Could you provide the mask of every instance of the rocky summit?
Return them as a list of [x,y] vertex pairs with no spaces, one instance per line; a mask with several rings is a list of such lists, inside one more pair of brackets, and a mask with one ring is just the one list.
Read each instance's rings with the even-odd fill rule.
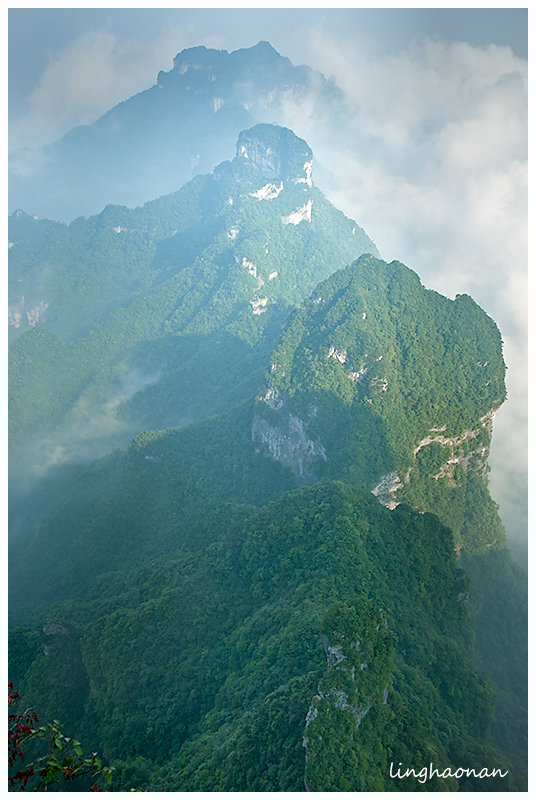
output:
[[237,145],[237,158],[245,160],[256,168],[264,178],[271,179],[292,180],[298,183],[303,182],[311,186],[312,151],[304,140],[299,138],[288,128],[266,124],[260,124],[248,130],[242,131],[239,135]]

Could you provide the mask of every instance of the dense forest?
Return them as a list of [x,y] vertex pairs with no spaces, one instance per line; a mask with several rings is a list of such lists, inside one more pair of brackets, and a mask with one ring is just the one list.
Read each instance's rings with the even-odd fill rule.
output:
[[[285,148],[284,174],[290,176],[278,196],[266,199],[253,196],[267,184],[265,161],[258,167],[243,156],[221,165],[209,176],[196,178],[176,193],[132,210],[108,206],[99,216],[77,220],[68,226],[15,213],[10,219],[11,260],[11,330],[18,335],[10,349],[10,438],[15,466],[30,442],[33,458],[43,435],[55,430],[64,447],[76,439],[81,415],[85,426],[109,403],[121,403],[116,427],[124,427],[130,436],[146,427],[164,427],[198,419],[201,414],[221,410],[237,397],[237,385],[252,376],[248,389],[254,389],[262,373],[253,374],[275,343],[289,308],[307,297],[320,280],[365,252],[376,252],[376,248],[360,227],[334,208],[308,178],[303,166],[311,160],[311,150],[290,131],[282,134]],[[272,142],[274,126],[256,126],[249,141],[257,137],[266,151]],[[295,209],[311,203],[311,218],[298,224],[281,222]],[[27,308],[44,307],[37,325]],[[130,437],[124,433],[112,442],[126,444]],[[249,360],[250,370],[242,369],[242,360]]]
[[[493,749],[488,738],[493,715],[492,686],[471,664],[471,627],[466,605],[468,581],[456,564],[451,532],[432,515],[420,515],[401,505],[393,512],[381,507],[374,498],[337,482],[287,492],[261,510],[225,509],[205,523],[214,538],[207,546],[164,561],[157,556],[126,571],[121,565],[90,582],[81,598],[49,609],[50,617],[62,621],[63,630],[53,635],[19,627],[12,633],[14,653],[24,649],[34,658],[17,679],[27,698],[38,700],[43,713],[61,715],[91,747],[98,745],[116,767],[114,789],[130,789],[129,781],[144,789],[206,791],[221,790],[290,791],[313,790],[381,791],[389,787],[389,762],[413,763],[417,753],[423,762],[510,766]],[[447,788],[475,789],[476,783],[447,781]],[[515,782],[500,780],[500,787],[516,788]],[[440,779],[426,788],[446,789]],[[417,780],[395,788],[416,789]],[[41,656],[44,641],[49,655]]]

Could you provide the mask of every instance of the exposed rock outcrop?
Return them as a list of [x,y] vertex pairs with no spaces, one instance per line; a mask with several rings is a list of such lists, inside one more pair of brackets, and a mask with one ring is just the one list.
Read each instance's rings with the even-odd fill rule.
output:
[[[457,468],[478,473],[481,479],[485,480],[487,475],[489,451],[493,422],[496,413],[493,409],[480,418],[480,427],[466,430],[458,436],[445,436],[445,426],[438,426],[431,428],[429,434],[418,442],[413,451],[415,457],[425,447],[436,444],[442,446],[450,451],[450,456],[430,478],[437,480],[447,477],[449,488],[458,488],[455,474]],[[397,493],[411,481],[411,474],[414,467],[410,466],[402,480],[397,470],[382,476],[379,482],[371,491],[378,499],[381,504],[393,510],[399,503]]]
[[[341,748],[349,744],[348,737],[352,742],[361,723],[374,705],[379,706],[387,702],[391,678],[390,656],[384,660],[383,656],[390,651],[390,636],[383,611],[376,612],[374,622],[346,609],[346,618],[353,613],[355,622],[354,635],[348,634],[348,626],[339,618],[341,630],[346,629],[346,634],[334,631],[330,635],[322,634],[322,642],[327,661],[327,669],[319,682],[317,692],[312,698],[306,717],[302,744],[305,749],[305,767],[304,783],[306,791],[318,791],[328,788],[318,783],[324,780],[322,765],[326,768],[324,746],[327,735],[341,737],[338,743]],[[381,652],[382,656],[379,660],[375,657]]]
[[398,489],[402,488],[403,484],[397,472],[395,471],[381,477],[379,482],[371,491],[378,499],[381,504],[393,510],[398,504],[396,500],[396,494]]
[[262,413],[262,405],[258,410],[253,419],[252,428],[252,440],[256,445],[256,450],[290,468],[294,475],[299,485],[314,483],[318,479],[309,467],[319,458],[326,460],[326,454],[322,443],[309,437],[304,421],[289,411],[286,406],[283,398],[276,388],[269,387],[259,400],[272,411],[269,418]]

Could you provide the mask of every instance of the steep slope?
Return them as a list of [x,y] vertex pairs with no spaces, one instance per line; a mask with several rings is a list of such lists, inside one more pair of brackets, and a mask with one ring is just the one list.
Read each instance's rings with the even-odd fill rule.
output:
[[69,221],[78,216],[97,213],[106,203],[133,205],[170,192],[196,175],[207,171],[226,157],[233,146],[239,131],[261,121],[281,121],[280,108],[288,101],[299,103],[306,96],[316,98],[315,114],[329,114],[341,104],[341,93],[319,73],[305,66],[295,66],[265,41],[253,47],[232,52],[196,47],[184,50],[175,57],[171,71],[159,73],[154,86],[117,105],[91,125],[75,128],[54,144],[45,148],[38,159],[33,153],[14,153],[10,178],[10,209],[22,208],[32,214]]
[[12,619],[19,621],[37,620],[52,600],[82,598],[111,571],[129,571],[134,565],[164,561],[184,550],[196,552],[220,534],[219,524],[210,522],[221,505],[261,506],[295,486],[292,474],[277,463],[269,463],[255,451],[250,435],[253,413],[252,400],[240,404],[225,414],[179,430],[149,431],[139,434],[125,451],[117,451],[85,468],[66,465],[50,469],[42,481],[40,492],[24,493],[18,502],[12,502],[13,534],[10,556],[10,611]]
[[[143,788],[183,790],[418,790],[422,783],[388,780],[390,762],[414,767],[413,756],[445,766],[499,767],[507,753],[515,776],[489,785],[466,778],[429,781],[424,789],[524,788],[525,759],[524,586],[509,560],[498,512],[487,490],[487,460],[493,414],[505,397],[500,335],[493,321],[466,295],[450,300],[424,288],[415,274],[399,262],[384,263],[362,230],[330,205],[311,181],[311,148],[287,129],[265,123],[239,133],[236,157],[175,193],[135,209],[107,206],[101,214],[65,225],[16,212],[10,222],[12,270],[11,433],[14,494],[10,581],[12,620],[29,628],[13,630],[13,677],[42,715],[62,716],[90,744],[118,762],[118,787],[127,788],[136,773]],[[177,89],[186,75],[206,99],[212,79],[199,61],[184,61],[166,81]],[[129,445],[84,468],[72,462],[93,459],[137,435]],[[494,681],[495,711],[488,681],[475,671],[475,655]],[[470,588],[456,566],[456,553],[473,578]]]
[[464,604],[466,582],[455,561],[451,535],[433,516],[417,514],[406,507],[391,512],[366,495],[339,484],[329,483],[292,492],[243,519],[223,514],[217,540],[204,551],[184,555],[161,566],[141,565],[129,573],[115,570],[89,587],[85,601],[48,610],[54,625],[46,624],[41,633],[21,630],[13,632],[13,653],[30,652],[15,678],[27,698],[43,714],[64,712],[89,746],[101,749],[117,766],[115,789],[129,789],[137,778],[137,788],[170,791],[436,790],[517,788],[510,774],[485,780],[464,777],[396,780],[389,777],[390,764],[421,767],[489,767],[509,771],[509,766],[488,744],[492,697],[485,679],[474,671],[469,657],[470,622]]
[[[31,443],[34,460],[43,462],[43,456],[34,449],[41,445],[49,454],[78,438],[77,431],[86,431],[89,438],[98,438],[98,418],[106,439],[112,432],[114,443],[125,443],[139,428],[177,425],[232,405],[221,400],[228,392],[235,403],[240,382],[246,381],[241,397],[254,391],[263,364],[282,327],[288,308],[305,298],[320,280],[364,252],[376,252],[375,246],[358,225],[336,210],[313,184],[311,148],[288,129],[261,124],[239,135],[236,158],[217,167],[212,175],[196,178],[177,193],[132,210],[108,206],[98,217],[77,220],[69,226],[37,220],[20,213],[12,216],[11,318],[19,331],[28,330],[11,347],[11,444]],[[47,387],[35,406],[36,382]],[[62,422],[64,430],[54,435],[55,447],[50,445],[50,433]],[[55,352],[60,352],[66,368],[60,370]],[[44,310],[39,318],[31,311],[35,305]],[[145,397],[138,393],[147,386]]]
[[[491,319],[466,295],[453,301],[425,289],[411,270],[397,262],[389,264],[367,255],[329,278],[291,316],[270,359],[267,382],[254,400],[253,380],[238,382],[238,390],[245,390],[244,398],[231,395],[222,372],[211,376],[216,392],[230,406],[240,400],[234,411],[179,432],[167,431],[137,437],[131,449],[93,466],[48,520],[43,533],[33,539],[34,554],[28,561],[40,566],[47,546],[56,585],[62,585],[61,573],[81,575],[83,557],[91,574],[98,572],[89,530],[80,521],[92,516],[99,505],[103,508],[101,533],[104,537],[109,515],[132,521],[132,530],[139,528],[141,535],[161,503],[196,504],[214,501],[226,477],[211,462],[216,448],[222,452],[217,465],[234,464],[235,501],[248,502],[251,485],[266,485],[259,479],[264,457],[277,464],[289,486],[336,478],[374,493],[383,504],[394,507],[403,500],[423,511],[434,511],[453,531],[458,553],[481,554],[506,547],[497,510],[487,491],[487,457],[491,432],[491,415],[504,399],[504,369],[499,332]],[[162,401],[172,382],[169,372],[158,394],[159,382],[134,396],[132,404],[152,406],[153,417],[174,411],[173,401]],[[186,365],[183,394],[197,398],[209,388]],[[79,543],[61,552],[71,522],[78,515]],[[212,475],[215,483],[203,482],[203,490],[197,498],[191,489],[201,474]],[[181,477],[189,488],[178,492],[177,457],[186,465]],[[195,338],[177,337],[175,347],[185,338],[192,348],[194,365],[199,353]],[[256,504],[273,497],[266,488],[256,494]],[[139,495],[140,500],[125,508],[124,497]],[[65,570],[60,566],[63,558],[79,560]],[[59,552],[53,552],[46,543],[57,539]],[[149,480],[152,491],[143,493],[141,486]],[[207,437],[212,441],[212,450],[204,451]],[[159,352],[151,345],[147,345],[149,354]],[[89,497],[88,512],[80,512]],[[111,492],[112,506],[103,498]],[[175,519],[171,506],[165,514]],[[182,442],[189,442],[181,457]],[[254,360],[240,362],[250,368]],[[177,372],[184,370],[177,358]],[[39,582],[33,577],[34,593]],[[26,513],[24,497],[20,509]]]
[[[480,533],[472,528],[468,509],[477,507],[484,514],[482,503],[475,503],[473,495],[487,486],[487,464],[493,415],[505,398],[504,372],[500,334],[494,322],[465,294],[452,301],[422,286],[417,275],[399,262],[387,263],[368,255],[328,279],[293,315],[273,353],[266,386],[260,397],[252,432],[259,450],[290,465],[303,483],[320,478],[341,478],[373,491],[384,504],[394,507],[400,501],[438,513],[454,530],[457,546],[479,551],[504,544],[495,508],[487,503],[499,529]],[[295,440],[316,443],[307,454],[293,462],[277,451],[279,439],[294,440],[289,427],[299,431]]]

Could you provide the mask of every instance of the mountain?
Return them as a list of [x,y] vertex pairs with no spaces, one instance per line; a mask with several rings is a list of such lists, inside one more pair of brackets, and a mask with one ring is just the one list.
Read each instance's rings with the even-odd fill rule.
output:
[[[472,581],[469,603],[476,620],[476,654],[480,664],[493,679],[497,702],[496,740],[510,740],[508,750],[522,771],[526,750],[526,669],[527,593],[526,576],[512,563],[498,510],[488,491],[488,459],[494,415],[506,397],[501,336],[494,322],[465,294],[452,301],[422,286],[416,274],[398,262],[387,264],[366,254],[354,264],[328,278],[292,316],[270,358],[270,368],[258,397],[251,433],[258,451],[290,468],[299,483],[336,478],[372,491],[390,509],[404,502],[421,511],[433,512],[453,531],[455,548]],[[501,720],[508,718],[516,733],[505,733]]]
[[457,547],[479,551],[505,542],[497,515],[495,528],[485,532],[481,524],[471,531],[467,509],[455,516],[454,509],[461,494],[471,508],[476,485],[487,486],[487,465],[493,417],[506,397],[500,333],[495,324],[466,294],[451,300],[423,287],[417,275],[399,262],[386,263],[367,254],[352,265],[328,278],[292,315],[272,356],[266,387],[257,406],[253,437],[261,451],[278,459],[282,440],[298,443],[297,430],[315,444],[302,459],[279,457],[302,479],[340,478],[373,491],[384,504],[392,507],[404,501],[421,510],[433,510],[448,522],[455,533]]
[[[11,526],[10,557],[10,678],[42,719],[55,718],[116,766],[115,788],[178,791],[246,791],[523,790],[526,786],[526,585],[510,559],[500,519],[487,487],[487,461],[494,413],[505,398],[501,336],[494,322],[465,294],[451,300],[425,288],[412,270],[399,262],[384,263],[364,231],[332,206],[313,183],[311,148],[287,128],[263,123],[239,132],[235,157],[177,191],[134,209],[108,205],[100,214],[65,225],[17,212],[10,217],[12,343],[10,349]],[[468,774],[392,779],[391,765],[420,768],[431,763],[440,768],[502,769],[505,777],[481,778]]]
[[[227,156],[234,144],[239,131],[260,122],[281,121],[281,110],[289,101],[296,104],[314,98],[314,115],[327,115],[342,104],[341,92],[319,73],[306,66],[295,66],[265,41],[253,47],[232,52],[196,47],[184,50],[175,57],[171,71],[159,73],[154,86],[117,105],[92,124],[75,128],[57,142],[44,148],[42,153],[15,153],[11,164],[9,202],[10,209],[23,208],[32,214],[69,221],[78,216],[97,213],[107,202],[132,206],[173,191],[197,174],[209,171]],[[28,173],[27,162],[35,165]]]
[[[189,526],[221,501],[262,505],[284,489],[325,480],[339,480],[375,494],[392,509],[403,500],[423,511],[434,511],[454,531],[456,550],[474,554],[505,547],[504,531],[487,489],[487,463],[492,415],[506,396],[500,335],[493,321],[466,295],[452,301],[424,288],[415,273],[396,261],[388,264],[368,254],[328,278],[290,316],[271,355],[264,355],[265,377],[255,371],[257,387],[241,382],[242,397],[223,396],[229,411],[183,429],[142,433],[134,439],[127,451],[115,453],[86,470],[69,489],[56,508],[49,510],[21,563],[46,568],[43,579],[32,572],[33,600],[55,587],[56,597],[87,591],[84,575],[94,576],[127,558],[122,538],[108,542],[105,559],[100,544],[111,524],[129,532],[129,544],[136,542],[135,553],[151,560],[170,547],[192,546]],[[152,410],[155,418],[174,379],[173,375],[135,394],[131,403]],[[171,521],[160,524],[157,538],[145,536],[153,518],[162,516]],[[226,385],[224,377],[216,383],[219,394]],[[165,363],[156,364],[165,375]],[[230,375],[240,374],[236,365]],[[74,518],[78,529],[71,531]]]
[[[263,363],[278,334],[290,307],[306,298],[320,280],[364,252],[378,252],[364,231],[332,206],[312,182],[312,150],[288,129],[262,124],[239,134],[236,158],[217,167],[211,175],[197,177],[179,191],[135,209],[108,206],[97,216],[67,224],[34,219],[18,211],[10,217],[10,318],[16,339],[11,349],[10,433],[12,445],[32,444],[64,425],[63,440],[73,440],[73,427],[96,438],[99,417],[103,418],[101,427],[121,435],[119,414],[137,393],[128,411],[133,420],[124,419],[130,435],[144,427],[166,427],[226,407],[228,392],[236,401],[241,381],[253,381],[249,388],[255,390]],[[54,449],[47,440],[41,462]]]

